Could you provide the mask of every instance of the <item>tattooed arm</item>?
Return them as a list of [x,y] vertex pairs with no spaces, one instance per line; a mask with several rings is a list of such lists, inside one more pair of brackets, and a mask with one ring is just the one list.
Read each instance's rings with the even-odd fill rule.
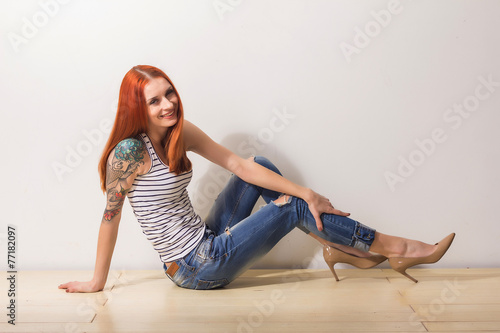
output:
[[106,175],[106,188],[107,202],[99,231],[96,260],[93,280],[86,282],[79,282],[75,281],[60,285],[59,288],[64,289],[68,292],[95,292],[103,289],[106,282],[113,252],[117,237],[119,223],[121,218],[121,212],[125,198],[132,185],[134,180],[138,174],[142,174],[150,162],[149,157],[141,140],[133,139],[125,139],[119,143],[111,153],[108,159]]
[[115,220],[119,221],[121,214],[121,210],[127,193],[130,189],[135,178],[138,173],[145,164],[144,159],[146,153],[144,145],[141,140],[133,139],[127,139],[120,142],[111,153],[107,163],[106,174],[106,182],[107,204],[103,216],[103,223]]

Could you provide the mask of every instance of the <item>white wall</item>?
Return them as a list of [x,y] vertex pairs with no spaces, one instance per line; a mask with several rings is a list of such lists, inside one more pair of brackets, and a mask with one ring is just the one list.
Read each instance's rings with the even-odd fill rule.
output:
[[[1,46],[1,99],[2,173],[1,263],[5,265],[7,223],[18,227],[18,268],[26,270],[93,269],[97,236],[105,200],[99,189],[97,163],[114,116],[120,82],[129,68],[140,63],[158,66],[170,75],[180,92],[187,117],[214,138],[245,157],[252,151],[271,158],[289,178],[329,197],[337,207],[352,213],[352,217],[381,231],[434,243],[452,231],[457,233],[456,243],[437,267],[500,267],[499,189],[500,60],[499,1],[290,1],[240,0],[200,1],[117,1],[43,0],[35,1],[2,2],[0,6]],[[158,257],[142,233],[127,203],[112,264],[115,269],[161,269]],[[319,246],[294,230],[257,266],[262,267],[324,267]],[[189,189],[197,210],[203,215],[227,174],[192,154],[196,174]]]

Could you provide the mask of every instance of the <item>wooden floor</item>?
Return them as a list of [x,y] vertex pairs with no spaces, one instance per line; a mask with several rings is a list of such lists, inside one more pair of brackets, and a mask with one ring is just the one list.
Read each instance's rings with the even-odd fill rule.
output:
[[355,269],[337,270],[341,281],[337,283],[328,270],[251,270],[225,288],[208,291],[195,291],[178,288],[164,276],[163,271],[111,271],[105,291],[92,294],[68,294],[56,288],[59,283],[90,278],[93,272],[42,272],[26,271],[17,273],[16,326],[7,323],[8,281],[3,277],[0,283],[3,310],[0,332],[378,332],[500,332],[500,269],[415,269],[408,271],[420,281],[415,284],[392,270],[382,269],[359,270]]

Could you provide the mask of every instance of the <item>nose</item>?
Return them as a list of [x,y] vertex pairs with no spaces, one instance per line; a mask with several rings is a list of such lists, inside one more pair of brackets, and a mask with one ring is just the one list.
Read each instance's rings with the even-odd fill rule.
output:
[[161,105],[162,109],[171,109],[175,106],[174,105],[168,98],[164,97],[163,97]]

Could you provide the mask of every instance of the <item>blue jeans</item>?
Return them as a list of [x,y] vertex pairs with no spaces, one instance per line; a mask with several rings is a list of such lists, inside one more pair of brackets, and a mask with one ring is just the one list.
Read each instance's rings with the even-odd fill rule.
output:
[[[204,236],[196,248],[183,258],[175,261],[176,270],[169,278],[178,286],[191,289],[211,289],[226,285],[236,278],[272,249],[283,237],[296,227],[307,233],[311,232],[331,242],[351,246],[367,252],[374,239],[375,230],[347,217],[330,214],[321,214],[324,227],[323,231],[318,231],[315,220],[309,210],[306,202],[299,198],[290,196],[288,202],[279,205],[273,202],[281,194],[247,183],[233,174],[226,186],[218,196],[205,221],[207,226]],[[279,174],[279,170],[266,158],[257,156],[255,162]],[[267,204],[256,212],[250,215],[260,195]]]

